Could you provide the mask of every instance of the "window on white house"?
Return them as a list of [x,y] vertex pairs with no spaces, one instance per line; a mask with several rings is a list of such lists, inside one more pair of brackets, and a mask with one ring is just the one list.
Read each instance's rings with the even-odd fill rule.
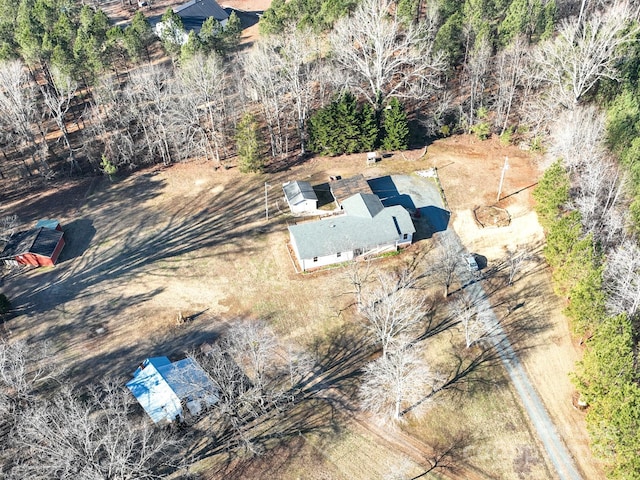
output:
[[403,234],[403,238],[404,240],[408,239],[408,234],[404,233],[406,234]]
[[313,262],[317,262],[318,261],[318,257],[313,257]]
[[341,257],[341,252],[338,252],[336,255],[336,257]]

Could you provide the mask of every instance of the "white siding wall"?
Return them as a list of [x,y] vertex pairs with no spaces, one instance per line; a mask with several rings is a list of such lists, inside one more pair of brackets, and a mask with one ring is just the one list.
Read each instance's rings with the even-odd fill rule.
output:
[[306,200],[302,202],[295,205],[289,205],[292,213],[299,213],[312,212],[317,209],[317,200]]
[[347,252],[342,252],[338,257],[338,254],[334,254],[325,256],[316,257],[317,261],[312,258],[308,259],[299,259],[301,266],[302,270],[307,270],[320,267],[343,262],[350,261],[353,257],[353,251],[349,251]]

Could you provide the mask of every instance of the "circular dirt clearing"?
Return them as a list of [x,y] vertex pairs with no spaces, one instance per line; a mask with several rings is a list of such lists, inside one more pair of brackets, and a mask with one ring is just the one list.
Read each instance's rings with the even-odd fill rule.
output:
[[510,214],[504,209],[493,206],[481,206],[474,209],[474,214],[477,221],[482,227],[504,227],[510,225]]

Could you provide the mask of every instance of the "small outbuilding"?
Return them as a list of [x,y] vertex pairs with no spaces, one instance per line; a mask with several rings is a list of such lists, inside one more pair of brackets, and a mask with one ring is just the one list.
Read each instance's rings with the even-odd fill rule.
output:
[[167,357],[153,357],[145,360],[135,371],[132,379],[126,385],[139,403],[155,424],[161,424],[184,420],[186,415],[196,416],[206,409],[216,404],[219,399],[218,390],[200,365],[193,358],[188,358],[175,362],[170,362]]
[[317,208],[318,198],[313,188],[309,182],[303,181],[291,181],[283,184],[283,189],[286,200],[292,213],[296,214],[301,213],[314,212]]
[[62,250],[65,244],[64,235],[60,223],[56,220],[40,220],[34,229],[17,233],[11,237],[0,254],[0,260],[9,265],[51,266],[55,265]]

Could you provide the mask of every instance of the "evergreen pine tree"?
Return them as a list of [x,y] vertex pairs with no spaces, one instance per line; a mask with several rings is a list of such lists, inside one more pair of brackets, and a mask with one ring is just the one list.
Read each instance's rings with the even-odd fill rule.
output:
[[357,102],[355,96],[348,92],[341,96],[338,104],[338,108],[336,113],[342,140],[341,153],[345,153],[349,154],[354,153],[360,150],[360,126],[359,122],[360,118]]
[[223,33],[223,28],[218,20],[212,17],[208,17],[204,22],[199,33],[199,37],[204,51],[208,53],[213,51],[218,53],[222,53],[224,49],[224,42],[222,37]]
[[257,122],[251,113],[245,113],[238,124],[235,139],[237,152],[239,159],[239,170],[244,173],[253,172],[260,172],[264,167],[264,161],[261,154],[261,144]]
[[240,41],[242,31],[242,27],[240,19],[234,11],[232,11],[222,32],[224,41],[224,45],[225,51],[229,51],[235,49],[238,45]]
[[409,131],[407,116],[403,106],[397,98],[392,98],[383,113],[383,124],[384,138],[381,144],[385,150],[403,150],[408,147]]
[[378,143],[379,132],[378,121],[376,114],[372,106],[368,102],[362,106],[360,114],[361,118],[360,124],[361,128],[360,145],[361,151],[371,151],[375,149]]

